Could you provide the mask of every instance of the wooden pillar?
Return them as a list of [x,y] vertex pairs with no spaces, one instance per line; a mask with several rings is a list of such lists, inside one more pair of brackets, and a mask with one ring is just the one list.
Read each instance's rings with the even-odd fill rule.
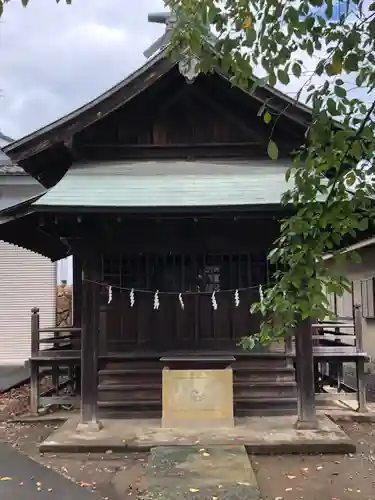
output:
[[360,305],[354,305],[354,321],[355,329],[356,347],[357,353],[361,355],[356,358],[356,367],[357,389],[358,412],[364,413],[368,411],[367,400],[367,389],[365,369],[365,359],[363,356],[364,347],[363,346],[362,318],[361,307]]
[[40,342],[40,323],[39,310],[36,306],[31,311],[31,349],[30,372],[30,410],[32,414],[38,414],[39,406],[39,366],[37,358],[39,354]]
[[75,327],[81,327],[82,303],[82,258],[76,254],[72,256],[73,262],[73,292],[72,296],[73,308],[73,318],[72,325]]
[[82,275],[82,327],[81,350],[81,406],[80,423],[77,430],[100,430],[102,426],[98,420],[97,411],[98,383],[99,325],[100,291],[100,286],[90,281],[98,281],[98,262],[94,259],[87,259],[84,265]]
[[314,367],[313,356],[313,346],[311,320],[307,319],[300,322],[296,329],[295,339],[296,351],[296,373],[298,400],[298,417],[296,425],[298,429],[318,429],[318,422],[316,414],[315,399]]

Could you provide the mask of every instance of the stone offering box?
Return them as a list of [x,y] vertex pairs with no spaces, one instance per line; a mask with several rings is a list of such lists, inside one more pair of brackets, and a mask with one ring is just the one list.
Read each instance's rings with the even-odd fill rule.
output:
[[233,374],[232,365],[235,360],[233,356],[219,356],[170,356],[159,358],[164,365],[162,379],[162,426],[166,428],[193,427],[205,428],[220,427],[234,427],[233,408]]

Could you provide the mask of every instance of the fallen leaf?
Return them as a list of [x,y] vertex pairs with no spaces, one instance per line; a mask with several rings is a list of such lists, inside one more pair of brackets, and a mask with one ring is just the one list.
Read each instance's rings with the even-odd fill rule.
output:
[[189,488],[189,491],[193,493],[199,492],[199,489],[195,488]]
[[323,466],[317,466],[316,469],[318,470],[322,470],[323,468]]
[[82,487],[89,487],[90,485],[90,483],[85,482],[81,482],[80,485]]
[[290,475],[288,475],[287,478],[291,480],[296,478],[296,476]]
[[13,479],[9,477],[0,477],[0,481],[9,481]]
[[309,469],[307,467],[302,469],[304,472],[308,472]]

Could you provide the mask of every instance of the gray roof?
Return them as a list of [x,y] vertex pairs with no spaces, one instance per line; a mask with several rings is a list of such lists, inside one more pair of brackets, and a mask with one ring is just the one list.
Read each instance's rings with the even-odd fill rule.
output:
[[11,160],[8,161],[8,163],[2,163],[1,156],[0,159],[0,175],[13,175],[11,176],[18,175],[27,175],[25,171],[19,166],[15,164],[12,164]]
[[0,148],[5,146],[14,141],[13,140],[13,139],[8,136],[7,136],[0,131]]
[[10,208],[15,207],[32,199],[33,200],[37,196],[43,193],[46,190],[40,185],[36,184],[34,185],[28,186],[27,192],[25,192],[23,196],[18,195],[16,196],[8,196],[4,198],[0,198],[0,211]]
[[97,163],[81,165],[69,170],[60,182],[36,201],[33,205],[42,206],[109,207],[142,208],[153,207],[204,207],[262,205],[279,204],[281,196],[289,186],[284,177],[289,164],[259,160],[251,161],[164,161]]
[[3,152],[1,148],[4,147],[14,140],[5,135],[0,131],[0,175],[26,175],[23,169],[19,166],[13,163],[11,159]]

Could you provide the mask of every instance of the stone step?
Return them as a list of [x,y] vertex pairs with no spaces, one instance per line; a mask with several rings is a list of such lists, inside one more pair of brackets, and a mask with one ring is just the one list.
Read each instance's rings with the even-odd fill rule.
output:
[[152,449],[149,458],[145,472],[138,485],[138,500],[187,500],[210,499],[236,499],[259,500],[260,494],[255,475],[244,446],[218,446],[203,448],[196,446],[173,446],[169,447],[161,446]]

